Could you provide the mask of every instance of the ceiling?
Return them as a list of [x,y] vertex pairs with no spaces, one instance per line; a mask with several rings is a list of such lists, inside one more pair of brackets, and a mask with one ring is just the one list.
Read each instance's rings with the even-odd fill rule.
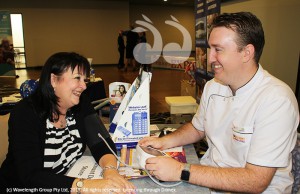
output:
[[[95,2],[100,1],[113,2],[111,1],[118,2],[129,2],[129,4],[134,5],[148,5],[169,6],[183,6],[194,7],[195,1],[197,0],[167,0],[166,2],[163,0],[53,0],[49,1],[31,0],[16,0],[12,1],[5,1],[5,3],[2,3],[1,6],[2,8],[19,7],[53,7],[53,3],[54,4],[61,8],[63,3],[66,8],[69,8],[76,4],[76,3],[80,2],[80,4],[76,5],[84,6],[90,6],[86,3],[88,2]],[[248,0],[221,0],[221,3],[225,3],[229,2],[232,3],[236,3],[242,1],[250,1]]]
[[166,2],[163,0],[129,0],[130,4],[135,4],[152,5],[164,5],[181,6],[194,6],[194,1],[196,0],[167,0]]
[[[123,1],[129,1],[130,4],[134,4],[151,5],[159,5],[163,6],[164,5],[169,6],[167,5],[174,6],[189,6],[193,7],[195,3],[195,0],[166,0],[168,1],[160,0],[120,0]],[[244,0],[221,0],[221,3],[233,2],[242,1],[246,1]]]
[[[195,3],[196,0],[166,0],[168,1],[160,0],[62,0],[52,0],[50,1],[54,2],[56,1],[61,3],[62,2],[88,2],[86,1],[92,2],[103,1],[110,2],[108,1],[121,2],[129,2],[129,4],[138,5],[150,5],[169,6],[185,6],[194,7]],[[221,3],[233,2],[244,1],[248,1],[246,0],[221,0]],[[11,3],[15,2],[19,2],[24,3],[26,4],[24,0],[15,0],[13,1],[9,1],[5,3],[7,3],[11,2]],[[43,2],[39,0],[26,0],[26,2],[30,1],[43,4]]]

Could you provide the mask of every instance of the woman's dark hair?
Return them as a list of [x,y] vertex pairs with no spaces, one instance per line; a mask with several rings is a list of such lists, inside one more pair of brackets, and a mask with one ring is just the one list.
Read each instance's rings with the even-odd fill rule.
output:
[[51,122],[56,121],[61,113],[58,109],[58,102],[59,98],[55,94],[54,89],[51,84],[51,75],[52,73],[57,76],[60,76],[71,68],[72,73],[76,67],[80,73],[81,70],[86,76],[89,76],[90,66],[88,60],[84,57],[76,53],[72,52],[60,52],[52,55],[48,59],[43,67],[39,80],[39,83],[35,93],[33,93],[31,98],[32,102],[35,106],[40,117],[44,119],[48,118]]
[[236,42],[239,48],[240,52],[246,45],[251,44],[254,46],[255,50],[255,62],[258,63],[262,53],[265,42],[264,33],[261,21],[254,15],[252,13],[248,12],[238,12],[236,13],[224,13],[218,16],[213,20],[210,31],[211,32],[214,28],[219,27],[225,27],[229,29],[231,29],[235,32],[236,32],[238,38],[237,38]]
[[[127,93],[126,89],[124,85],[119,85],[119,90],[122,96],[123,96]],[[120,90],[120,88],[123,88],[124,89],[122,93]]]

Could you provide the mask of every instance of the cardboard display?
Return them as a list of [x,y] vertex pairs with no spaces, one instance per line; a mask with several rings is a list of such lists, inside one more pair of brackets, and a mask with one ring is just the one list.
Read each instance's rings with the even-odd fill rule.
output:
[[150,136],[150,95],[149,97],[150,89],[150,84],[152,73],[143,71],[139,75],[134,81],[123,99],[109,127],[109,131],[112,135],[112,139],[115,143],[118,150],[120,150],[123,144],[126,144],[128,148],[135,148],[138,141],[144,137]]

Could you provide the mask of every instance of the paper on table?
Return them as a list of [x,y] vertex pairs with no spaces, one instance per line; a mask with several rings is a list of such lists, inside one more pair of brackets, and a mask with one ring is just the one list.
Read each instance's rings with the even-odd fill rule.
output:
[[[140,169],[134,169],[130,167],[126,167],[124,166],[119,168],[119,172],[121,175],[125,175],[127,178],[131,179],[135,178],[139,178],[147,176],[146,172]],[[136,149],[129,148],[131,149],[127,149],[125,159],[126,157],[125,163],[130,166],[138,166],[138,162],[136,157],[134,157],[136,154]]]
[[75,162],[75,163],[69,170],[66,174],[66,176],[74,177],[78,178],[91,179],[102,179],[103,177],[101,176],[102,168],[96,162],[92,156],[82,156],[80,159]]
[[187,162],[186,157],[186,155],[184,150],[183,148],[181,152],[174,151],[176,152],[169,152],[171,151],[165,152],[165,153],[174,159],[180,162],[186,163]]

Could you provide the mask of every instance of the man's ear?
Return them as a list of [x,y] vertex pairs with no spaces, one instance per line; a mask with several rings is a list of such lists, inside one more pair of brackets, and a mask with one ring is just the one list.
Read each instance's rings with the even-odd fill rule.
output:
[[55,91],[55,88],[57,84],[57,76],[52,73],[51,74],[51,84]]
[[254,59],[255,53],[255,49],[253,45],[252,44],[248,44],[248,45],[244,47],[244,51],[242,52],[244,52],[243,61],[245,63],[249,62],[250,60]]

